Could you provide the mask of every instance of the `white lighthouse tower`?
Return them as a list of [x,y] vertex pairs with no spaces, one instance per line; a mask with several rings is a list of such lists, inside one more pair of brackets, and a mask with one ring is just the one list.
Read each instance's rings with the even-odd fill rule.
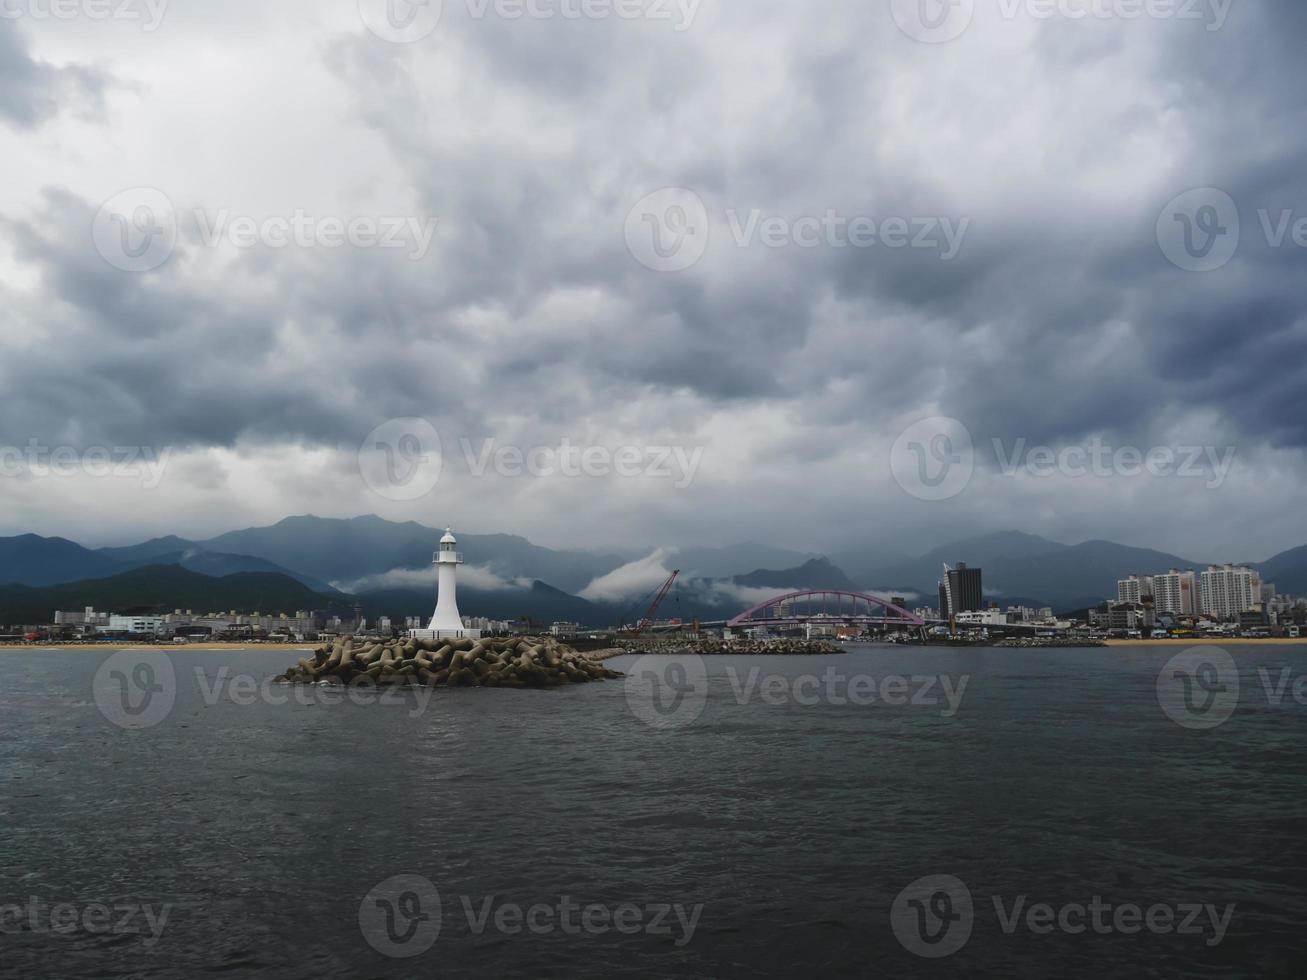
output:
[[456,594],[456,568],[464,562],[463,555],[456,550],[457,542],[450,528],[446,528],[446,532],[440,542],[440,550],[435,553],[433,561],[437,570],[437,605],[427,630],[410,630],[410,636],[419,639],[434,639],[480,638],[482,631],[464,628],[457,605]]

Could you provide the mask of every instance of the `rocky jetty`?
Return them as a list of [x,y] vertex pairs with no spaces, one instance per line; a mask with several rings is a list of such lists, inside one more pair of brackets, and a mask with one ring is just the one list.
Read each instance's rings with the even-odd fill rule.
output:
[[305,657],[276,679],[280,682],[293,683],[389,684],[440,687],[475,687],[542,688],[616,678],[625,676],[602,666],[597,660],[549,637],[517,637],[509,639],[466,639],[442,641],[403,639],[384,641],[363,641],[353,638],[343,638],[332,645],[318,648],[312,658]]
[[682,639],[637,639],[621,639],[617,642],[624,652],[635,654],[716,656],[723,655],[760,655],[773,656],[828,655],[846,653],[845,649],[834,642],[784,639],[759,641],[747,640],[709,640],[689,642]]
[[1044,649],[1049,648],[1083,648],[1104,647],[1108,645],[1100,640],[1065,638],[1061,637],[1055,638],[1042,637],[1038,638],[1010,638],[1004,639],[994,644],[996,648]]

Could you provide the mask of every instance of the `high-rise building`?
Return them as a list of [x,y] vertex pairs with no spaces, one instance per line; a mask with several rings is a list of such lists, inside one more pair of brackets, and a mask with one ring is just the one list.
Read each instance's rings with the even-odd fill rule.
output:
[[1196,574],[1191,570],[1182,570],[1171,569],[1167,574],[1152,576],[1152,581],[1155,610],[1160,614],[1183,615],[1195,615],[1198,611],[1198,588]]
[[1246,567],[1227,564],[1223,566],[1212,566],[1201,574],[1200,597],[1201,612],[1221,620],[1237,619],[1241,614],[1252,610],[1261,604],[1261,583],[1259,573]]
[[947,619],[963,612],[982,611],[984,607],[982,581],[982,568],[968,568],[965,563],[959,563],[956,568],[950,568],[946,563],[943,567],[943,577],[939,584],[940,604],[941,617]]
[[1118,603],[1141,603],[1146,596],[1155,596],[1155,586],[1153,577],[1147,576],[1132,575],[1125,579],[1118,581]]

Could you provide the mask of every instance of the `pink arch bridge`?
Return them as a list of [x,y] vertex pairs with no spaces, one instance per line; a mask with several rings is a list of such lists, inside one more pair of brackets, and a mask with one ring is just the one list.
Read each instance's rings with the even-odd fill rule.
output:
[[904,609],[876,596],[862,593],[828,590],[816,590],[791,593],[770,599],[740,614],[727,622],[729,627],[776,626],[791,626],[811,623],[821,625],[864,625],[918,627],[925,626],[925,620]]

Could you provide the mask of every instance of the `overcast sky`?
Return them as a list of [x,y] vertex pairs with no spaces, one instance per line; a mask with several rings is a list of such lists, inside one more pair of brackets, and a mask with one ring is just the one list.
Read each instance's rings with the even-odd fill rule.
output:
[[[758,540],[807,551],[915,552],[962,537],[1012,527],[1070,542],[1102,537],[1204,558],[1258,559],[1307,541],[1303,517],[1307,260],[1305,5],[1295,0],[1207,0],[1148,3],[1014,0],[698,0],[452,0],[413,7],[403,0],[72,0],[59,19],[45,0],[0,0],[0,535],[36,531],[103,545],[168,533],[197,537],[302,513],[381,516],[519,534],[551,546],[643,548]],[[53,473],[41,454],[65,447]]]

